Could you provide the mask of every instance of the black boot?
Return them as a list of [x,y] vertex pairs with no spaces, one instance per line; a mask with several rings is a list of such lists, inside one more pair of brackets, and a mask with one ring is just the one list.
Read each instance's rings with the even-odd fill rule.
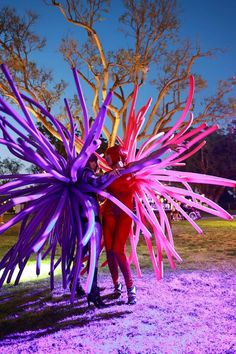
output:
[[76,291],[78,298],[80,298],[86,296],[86,294],[82,286],[80,286],[82,285],[77,283],[76,287]]
[[94,288],[96,289],[92,289],[90,293],[87,296],[88,305],[89,307],[92,302],[96,308],[103,308],[107,306],[102,300],[100,296],[100,293],[98,288]]
[[113,297],[115,299],[120,299],[122,295],[122,291],[123,285],[120,283],[118,283],[118,284],[114,286],[114,290]]
[[128,300],[127,304],[132,305],[136,304],[137,300],[136,299],[136,288],[137,287],[133,286],[132,287],[127,289]]
[[[83,288],[80,283],[81,282],[77,282],[76,287],[76,291],[78,298],[82,298],[82,297],[86,296],[86,294]],[[72,290],[72,281],[70,284],[70,290]]]

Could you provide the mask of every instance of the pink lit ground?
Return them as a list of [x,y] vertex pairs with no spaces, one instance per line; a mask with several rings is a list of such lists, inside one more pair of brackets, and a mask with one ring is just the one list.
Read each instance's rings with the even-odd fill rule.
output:
[[[146,265],[141,279],[134,278],[138,289],[138,302],[136,306],[125,305],[126,296],[124,292],[123,302],[119,302],[109,299],[109,295],[112,291],[111,282],[108,272],[103,270],[100,274],[100,286],[105,288],[102,293],[103,298],[110,306],[105,309],[97,310],[88,309],[85,299],[79,300],[72,307],[69,302],[69,291],[62,291],[59,278],[52,296],[48,289],[49,285],[48,281],[40,281],[21,284],[18,288],[4,287],[0,293],[0,330],[1,336],[0,353],[99,353],[114,353],[118,354],[145,353],[171,353],[214,354],[223,353],[232,354],[236,352],[236,279],[235,275],[236,265],[235,253],[236,235],[236,222],[229,223],[227,230],[215,222],[208,229],[207,237],[203,238],[193,234],[185,223],[180,222],[174,226],[176,245],[177,250],[184,259],[183,263],[178,266],[176,271],[172,271],[168,266],[166,261],[164,279],[160,282],[156,281],[150,268]],[[142,261],[145,266],[146,262],[144,253]]]

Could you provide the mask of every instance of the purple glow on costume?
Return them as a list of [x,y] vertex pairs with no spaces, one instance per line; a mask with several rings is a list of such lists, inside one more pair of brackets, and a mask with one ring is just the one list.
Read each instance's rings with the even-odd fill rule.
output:
[[[89,157],[96,149],[106,113],[107,107],[113,94],[109,92],[91,130],[86,130],[86,136],[82,150],[77,156],[75,152],[75,129],[72,116],[66,99],[65,103],[70,121],[70,132],[37,102],[18,91],[4,63],[1,68],[18,102],[22,112],[22,116],[13,109],[4,99],[0,97],[0,109],[2,113],[0,117],[0,126],[3,136],[0,140],[0,144],[6,145],[13,155],[21,159],[32,163],[43,169],[46,173],[0,176],[3,179],[9,179],[10,181],[0,186],[1,200],[0,214],[5,212],[15,205],[25,203],[24,209],[6,223],[0,226],[0,234],[18,222],[22,222],[18,241],[6,254],[0,262],[0,269],[3,270],[0,280],[0,287],[5,281],[10,282],[14,271],[18,266],[19,269],[15,284],[19,283],[20,277],[27,262],[32,253],[36,252],[36,274],[40,273],[41,259],[50,253],[51,259],[50,273],[51,289],[54,285],[54,270],[60,263],[62,269],[63,287],[66,288],[69,282],[73,279],[73,289],[71,297],[72,303],[75,295],[75,286],[81,265],[81,247],[90,240],[94,223],[93,211],[83,190],[83,181],[80,177],[83,169]],[[67,159],[61,156],[37,128],[34,123],[25,102],[29,103],[38,109],[46,116],[57,131],[65,147]],[[92,236],[91,243],[90,271],[88,275],[86,290],[90,291],[94,270],[96,251]],[[89,219],[89,225],[87,233],[83,236],[81,230],[80,207],[86,208]],[[87,115],[81,89],[76,79],[77,87],[86,121]],[[55,252],[58,245],[61,251],[60,257],[56,259]],[[16,122],[11,125],[7,120],[8,115]],[[13,137],[13,131],[18,137]],[[73,193],[74,188],[79,193]],[[85,191],[89,191],[88,184]]]

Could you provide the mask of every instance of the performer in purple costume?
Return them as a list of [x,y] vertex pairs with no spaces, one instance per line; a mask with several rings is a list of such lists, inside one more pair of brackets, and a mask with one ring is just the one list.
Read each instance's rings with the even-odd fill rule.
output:
[[[96,258],[94,274],[92,283],[91,292],[87,296],[88,304],[90,307],[90,303],[94,303],[95,307],[102,308],[107,305],[101,300],[99,288],[97,284],[98,272],[98,267],[99,257],[101,250],[102,228],[99,213],[100,213],[99,208],[100,209],[97,195],[93,192],[86,193],[88,200],[91,204],[91,208],[93,209],[95,218],[95,223],[94,228],[92,231],[94,235],[96,242]],[[112,171],[108,173],[101,176],[96,176],[95,174],[98,169],[98,160],[95,154],[92,154],[89,158],[81,177],[82,180],[89,185],[91,185],[98,188],[101,184],[108,182],[114,175],[118,175],[118,171]],[[86,211],[81,208],[81,215],[82,231],[84,235],[86,231],[88,226],[88,218],[86,214]],[[80,296],[86,295],[80,283],[80,278],[78,277],[76,288],[77,295]],[[90,243],[87,243],[87,245],[83,247],[82,254],[82,258],[89,252]]]

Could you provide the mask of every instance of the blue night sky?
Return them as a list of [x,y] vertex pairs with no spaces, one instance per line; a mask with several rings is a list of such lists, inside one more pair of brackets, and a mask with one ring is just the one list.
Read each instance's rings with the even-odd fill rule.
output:
[[[208,88],[205,93],[214,92],[218,80],[236,76],[236,70],[235,66],[236,58],[236,23],[235,19],[236,9],[236,0],[178,0],[180,14],[181,28],[180,33],[182,37],[191,40],[192,44],[200,43],[202,49],[205,50],[215,48],[221,48],[227,51],[215,58],[207,58],[198,60],[193,69],[202,75],[208,82]],[[85,32],[66,22],[60,12],[54,7],[46,6],[43,0],[1,0],[0,7],[9,6],[15,7],[20,15],[24,14],[27,10],[31,9],[40,16],[34,31],[47,39],[47,46],[42,52],[38,53],[35,59],[41,66],[53,69],[56,78],[63,78],[64,80],[73,84],[71,72],[69,67],[64,61],[61,55],[58,51],[61,37],[73,35],[78,38],[78,34],[83,39],[85,39]],[[114,30],[114,24],[118,28],[118,23],[117,19],[122,11],[122,1],[112,1],[111,11],[106,17],[107,20],[95,27],[104,45],[105,50],[109,50],[116,45],[126,47],[128,46],[128,39],[124,39],[122,35]],[[107,30],[109,27],[109,21],[112,25],[113,31],[109,33]],[[147,98],[152,94],[149,91],[150,88],[146,87]],[[4,155],[2,146],[1,148],[2,155]]]

